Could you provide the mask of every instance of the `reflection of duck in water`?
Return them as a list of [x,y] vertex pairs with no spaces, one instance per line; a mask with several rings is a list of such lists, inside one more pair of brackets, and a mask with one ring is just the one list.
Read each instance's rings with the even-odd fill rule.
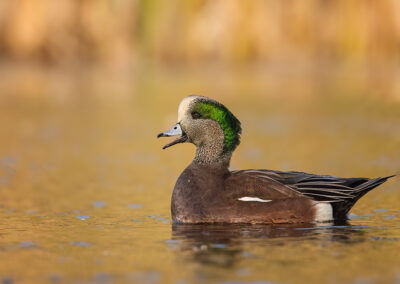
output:
[[212,99],[199,96],[190,96],[183,99],[178,109],[178,123],[171,129],[158,135],[158,137],[179,135],[179,138],[164,146],[166,148],[178,143],[189,142],[195,144],[197,148],[194,160],[184,171],[180,176],[175,186],[172,198],[172,216],[174,222],[187,223],[213,223],[217,222],[234,223],[279,223],[324,222],[334,220],[346,220],[348,212],[359,198],[372,189],[386,181],[389,177],[371,179],[365,178],[341,178],[329,176],[322,176],[297,172],[286,172],[267,170],[251,170],[229,171],[228,169],[232,153],[239,144],[241,129],[239,120],[223,105]]
[[309,228],[312,224],[305,225],[300,227],[292,225],[282,225],[278,227],[274,225],[264,224],[255,225],[247,224],[174,224],[172,227],[172,240],[179,240],[179,250],[182,252],[188,252],[187,256],[205,265],[224,267],[230,267],[234,265],[238,259],[252,254],[243,250],[242,243],[254,240],[261,243],[263,239],[286,237],[302,237],[309,231],[297,230],[293,228]]
[[309,241],[319,244],[335,242],[347,243],[358,243],[365,240],[365,227],[361,228],[349,226],[341,226],[346,224],[342,222],[339,223],[335,222],[334,226],[327,226],[317,227],[313,224],[302,223],[300,224],[197,224],[172,224],[172,232],[173,248],[177,249],[180,255],[179,257],[187,258],[208,266],[229,267],[233,266],[242,259],[254,256],[252,252],[258,247],[273,246],[291,247],[294,243],[298,244],[301,239],[302,243]]
[[307,223],[295,224],[281,224],[277,225],[269,224],[205,224],[173,224],[172,229],[173,237],[177,239],[183,239],[190,240],[201,243],[235,243],[237,240],[252,239],[291,237],[301,237],[306,235],[308,231],[307,229],[311,229],[316,228],[314,224]]

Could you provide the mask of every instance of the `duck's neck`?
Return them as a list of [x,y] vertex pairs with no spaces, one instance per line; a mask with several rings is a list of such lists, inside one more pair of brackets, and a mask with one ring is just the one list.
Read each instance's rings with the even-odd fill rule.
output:
[[222,148],[223,147],[217,147],[217,145],[211,145],[213,144],[209,145],[206,145],[198,146],[196,150],[196,154],[193,163],[201,165],[214,166],[228,168],[230,163],[231,155],[232,157],[232,152],[224,152]]

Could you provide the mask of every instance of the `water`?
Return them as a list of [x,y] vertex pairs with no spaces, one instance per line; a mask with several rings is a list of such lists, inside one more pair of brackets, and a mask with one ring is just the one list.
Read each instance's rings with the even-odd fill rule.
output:
[[318,226],[310,224],[270,226],[264,225],[172,225],[169,211],[171,191],[179,174],[193,157],[194,149],[192,145],[178,145],[166,150],[161,150],[167,139],[157,140],[155,135],[174,124],[179,100],[188,93],[196,93],[212,96],[226,104],[242,121],[243,129],[242,143],[232,159],[232,169],[265,168],[302,171],[343,176],[383,176],[400,172],[400,109],[395,85],[388,85],[392,77],[382,81],[361,81],[356,77],[315,80],[307,74],[303,83],[300,75],[269,79],[268,73],[255,79],[249,75],[204,75],[178,73],[173,75],[148,74],[131,83],[109,80],[69,79],[33,77],[27,82],[24,77],[7,88],[0,101],[0,278],[3,283],[310,283],[400,283],[400,184],[397,177],[367,195],[353,208],[349,224]]

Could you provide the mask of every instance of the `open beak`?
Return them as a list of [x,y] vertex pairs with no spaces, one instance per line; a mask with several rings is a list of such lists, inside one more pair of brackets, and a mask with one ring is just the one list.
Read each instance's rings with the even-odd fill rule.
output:
[[187,141],[187,135],[183,132],[179,123],[178,122],[175,126],[168,130],[157,135],[157,138],[162,137],[179,136],[178,138],[167,144],[162,148],[165,149],[169,147],[179,143],[183,143]]

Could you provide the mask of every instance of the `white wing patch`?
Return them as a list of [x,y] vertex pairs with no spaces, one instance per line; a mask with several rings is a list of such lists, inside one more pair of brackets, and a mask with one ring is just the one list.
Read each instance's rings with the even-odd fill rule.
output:
[[261,199],[257,197],[242,197],[237,199],[240,201],[251,202],[270,202],[273,200],[267,200]]

